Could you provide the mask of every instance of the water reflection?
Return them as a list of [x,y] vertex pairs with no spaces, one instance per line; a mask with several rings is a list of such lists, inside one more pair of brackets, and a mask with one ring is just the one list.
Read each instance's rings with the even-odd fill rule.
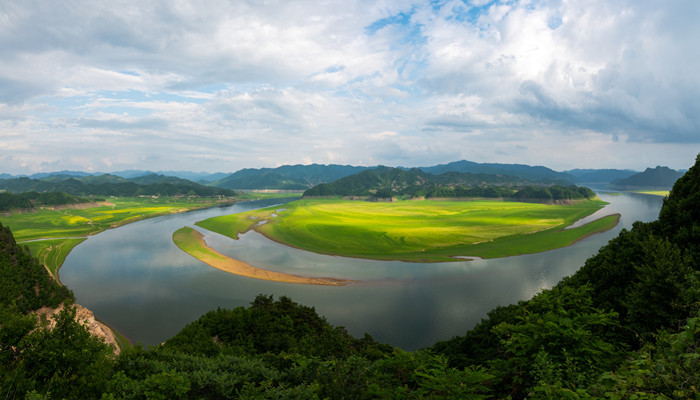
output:
[[588,238],[569,247],[543,253],[498,259],[436,264],[423,264],[352,259],[315,254],[290,248],[270,241],[256,233],[246,234],[238,242],[207,232],[207,242],[218,250],[254,265],[274,270],[305,275],[345,277],[370,281],[362,284],[339,287],[288,284],[240,277],[212,268],[181,251],[172,243],[171,236],[174,231],[199,220],[280,203],[276,200],[240,203],[229,208],[217,208],[141,221],[92,236],[70,253],[61,271],[61,279],[76,295],[78,302],[92,309],[98,317],[133,340],[146,344],[157,344],[177,333],[183,326],[213,308],[246,306],[259,294],[287,295],[297,302],[314,307],[333,324],[344,326],[357,337],[369,332],[375,339],[407,349],[420,348],[465,332],[496,306],[508,304],[527,298],[576,271],[583,262],[624,227],[628,227],[636,220],[650,221],[657,217],[663,198],[646,195],[626,194],[616,196],[600,191],[600,197],[612,203],[603,210],[605,214],[622,213],[621,224],[614,230]]

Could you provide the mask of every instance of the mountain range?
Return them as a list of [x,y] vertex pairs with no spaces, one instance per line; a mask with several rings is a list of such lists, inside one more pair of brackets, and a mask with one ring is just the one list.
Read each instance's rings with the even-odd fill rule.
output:
[[[126,170],[113,172],[108,175],[134,181],[136,179],[154,179],[145,177],[160,176],[176,177],[204,185],[229,189],[252,190],[270,189],[303,191],[322,183],[328,183],[363,171],[380,167],[376,166],[367,167],[363,166],[309,164],[311,165],[285,165],[274,168],[247,168],[231,173],[219,172],[215,173],[182,171],[162,171],[156,172],[140,170]],[[424,172],[437,175],[449,172],[496,175],[505,175],[522,178],[534,183],[556,185],[566,185],[584,183],[608,184],[614,181],[630,178],[638,172],[632,170],[608,169],[575,169],[559,172],[543,166],[532,166],[519,164],[480,163],[463,160],[443,164],[417,168]],[[91,173],[79,171],[60,171],[51,173],[38,173],[26,176],[27,178],[45,180],[49,179],[82,178],[106,175],[102,173]],[[658,185],[644,184],[645,176],[639,178],[634,185],[623,182],[623,186],[632,186],[669,187],[682,172],[669,170],[677,173]],[[0,180],[20,177],[7,174],[0,174]],[[408,167],[398,167],[407,171],[413,169]],[[649,179],[654,179],[651,174],[646,174]]]
[[327,183],[319,184],[304,192],[304,197],[349,196],[368,197],[372,200],[387,200],[395,197],[454,198],[476,197],[505,198],[513,197],[548,202],[573,200],[593,197],[596,195],[589,189],[570,185],[562,186],[552,185],[548,183],[536,183],[520,177],[509,175],[447,171],[439,175],[425,172],[421,169],[415,168],[409,170],[381,166]]

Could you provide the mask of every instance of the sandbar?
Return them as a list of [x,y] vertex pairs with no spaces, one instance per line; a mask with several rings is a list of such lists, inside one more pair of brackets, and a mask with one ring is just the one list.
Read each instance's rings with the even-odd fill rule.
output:
[[182,250],[203,262],[213,267],[223,271],[246,277],[271,281],[290,283],[337,286],[342,286],[356,281],[344,279],[321,277],[308,277],[266,270],[252,266],[242,261],[234,259],[218,252],[207,245],[202,234],[198,231],[190,227],[184,227],[173,233],[173,242]]

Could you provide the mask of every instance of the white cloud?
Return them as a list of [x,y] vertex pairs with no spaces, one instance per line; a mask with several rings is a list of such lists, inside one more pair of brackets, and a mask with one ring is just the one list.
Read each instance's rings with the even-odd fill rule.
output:
[[[691,149],[700,142],[699,53],[694,51],[700,27],[693,18],[700,13],[700,2],[685,0],[671,6],[633,1],[444,1],[437,5],[426,1],[292,2],[178,2],[74,1],[69,3],[17,2],[5,5],[0,15],[0,130],[4,151],[13,150],[12,158],[0,153],[0,171],[21,164],[33,169],[53,167],[182,169],[182,160],[191,160],[193,169],[214,171],[299,162],[422,165],[464,158],[480,161],[548,163],[561,168],[618,166],[642,169],[647,162],[681,168],[693,160]],[[662,148],[656,155],[669,158],[656,161],[630,157],[631,150]],[[40,150],[46,142],[54,146],[52,152]],[[575,148],[578,157],[560,157]],[[122,143],[126,136],[136,147]],[[673,148],[684,156],[673,158]]]

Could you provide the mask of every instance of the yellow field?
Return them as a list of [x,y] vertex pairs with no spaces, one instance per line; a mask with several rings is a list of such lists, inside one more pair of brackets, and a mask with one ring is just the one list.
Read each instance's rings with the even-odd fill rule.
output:
[[[110,228],[147,218],[211,206],[222,202],[218,200],[201,199],[136,197],[137,198],[109,198],[107,202],[95,203],[90,206],[60,209],[48,207],[29,212],[17,212],[0,216],[0,222],[11,229],[18,243],[27,245],[35,256],[39,257],[54,277],[68,253],[88,235],[95,234]],[[54,239],[52,240],[36,240],[38,239]]]
[[[354,257],[416,261],[454,261],[453,256],[472,255],[495,257],[541,251],[564,246],[601,229],[601,225],[610,226],[612,219],[565,231],[561,229],[603,207],[605,203],[599,200],[579,202],[573,205],[555,205],[487,200],[461,201],[402,201],[391,203],[319,199],[311,200],[305,199],[286,204],[283,209],[265,209],[209,219],[197,224],[202,227],[234,238],[252,228],[276,241],[313,252]],[[490,248],[481,254],[474,254],[484,248],[479,244],[499,242],[500,249]],[[523,246],[523,237],[528,243]]]

